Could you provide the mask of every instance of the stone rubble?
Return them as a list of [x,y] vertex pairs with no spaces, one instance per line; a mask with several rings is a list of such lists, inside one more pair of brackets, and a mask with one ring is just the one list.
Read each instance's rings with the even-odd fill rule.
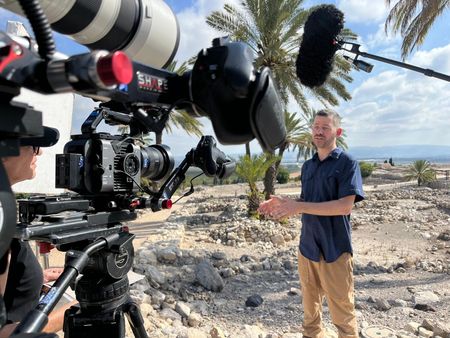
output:
[[[272,317],[286,317],[287,313],[301,315],[301,293],[297,281],[297,247],[301,223],[299,219],[293,219],[281,224],[268,220],[249,219],[246,215],[246,205],[245,196],[226,197],[219,199],[205,189],[196,197],[191,198],[183,207],[172,214],[161,231],[165,241],[144,243],[136,252],[133,271],[145,275],[144,279],[131,286],[130,296],[139,304],[149,337],[211,337],[215,338],[236,337],[286,338],[301,337],[300,320],[292,321],[289,326],[274,331],[259,321],[270,322]],[[403,277],[415,274],[431,273],[441,276],[450,276],[450,194],[446,191],[437,191],[425,188],[404,188],[399,190],[371,192],[363,202],[357,205],[352,216],[354,231],[387,223],[402,223],[421,236],[422,240],[429,244],[429,252],[438,254],[434,260],[425,258],[414,261],[402,259],[388,265],[373,261],[362,264],[355,258],[354,272],[356,281],[356,306],[361,330],[370,326],[369,321],[376,317],[381,322],[387,322],[394,317],[395,323],[404,322],[400,327],[391,327],[398,337],[450,337],[449,314],[439,314],[441,306],[450,299],[450,285],[446,293],[435,291],[429,285],[400,283]],[[281,283],[286,289],[284,297],[290,297],[290,304],[279,303],[279,308],[267,309],[266,300],[268,293],[250,293],[228,314],[233,297],[223,298],[224,287],[233,283],[237,290],[248,287],[258,275],[257,282],[270,291]],[[402,296],[394,294],[390,298],[371,295],[371,289],[387,286],[396,275]],[[208,248],[183,249],[182,240],[191,231],[197,231],[196,241]],[[245,323],[231,322],[226,326],[227,320],[217,320],[221,315],[228,317],[254,318]],[[246,254],[235,257],[224,251],[226,247],[231,250],[248,249]],[[327,328],[330,337],[337,337],[332,325],[328,319]],[[435,312],[433,319],[416,320]],[[254,304],[246,307],[245,301],[251,298]],[[129,327],[127,336],[133,337]]]

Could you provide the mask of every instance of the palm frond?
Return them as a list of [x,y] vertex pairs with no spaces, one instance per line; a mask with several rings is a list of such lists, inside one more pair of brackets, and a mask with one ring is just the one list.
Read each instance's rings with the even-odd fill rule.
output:
[[[417,47],[423,44],[427,34],[437,18],[443,14],[444,10],[450,8],[450,0],[399,0],[391,9],[385,22],[385,31],[388,32],[390,30],[395,33],[399,32],[403,38],[401,50],[403,60]],[[393,0],[386,0],[386,5],[390,6]]]

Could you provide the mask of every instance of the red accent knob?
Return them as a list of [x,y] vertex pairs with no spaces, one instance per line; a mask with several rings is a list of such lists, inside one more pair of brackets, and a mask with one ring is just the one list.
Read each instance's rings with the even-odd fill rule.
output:
[[49,243],[43,242],[38,242],[39,249],[39,253],[42,254],[46,254],[50,252],[54,247],[55,246]]
[[173,203],[172,203],[171,199],[167,199],[163,201],[162,204],[162,208],[165,209],[171,209]]
[[140,204],[140,201],[139,200],[135,200],[137,201],[134,201],[130,203],[130,208],[135,209],[133,208],[137,208]]
[[106,56],[99,58],[97,65],[97,71],[100,78],[105,85],[110,86],[120,84],[126,84],[130,83],[133,77],[133,66],[131,61],[125,53],[121,51],[117,51]]

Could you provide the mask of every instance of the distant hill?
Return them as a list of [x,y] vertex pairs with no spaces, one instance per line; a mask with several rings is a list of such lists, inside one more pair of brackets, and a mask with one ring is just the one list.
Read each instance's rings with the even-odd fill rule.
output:
[[395,158],[404,159],[419,158],[423,159],[442,158],[450,158],[450,146],[424,145],[402,145],[398,146],[372,147],[353,147],[349,148],[349,152],[354,156],[359,159],[382,158]]
[[[401,145],[399,146],[394,146],[374,147],[362,146],[350,147],[348,151],[356,158],[359,160],[382,160],[391,158],[395,161],[408,162],[418,159],[425,159],[434,162],[441,162],[450,163],[450,146],[428,145]],[[297,152],[288,152],[283,158],[283,163],[293,163],[297,162]]]

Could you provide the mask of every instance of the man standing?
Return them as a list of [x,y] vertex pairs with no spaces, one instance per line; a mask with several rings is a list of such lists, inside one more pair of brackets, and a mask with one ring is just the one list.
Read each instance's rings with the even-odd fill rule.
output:
[[274,196],[260,205],[259,212],[267,216],[276,219],[302,214],[302,225],[298,261],[300,280],[303,296],[304,318],[303,323],[304,337],[325,337],[321,321],[323,297],[326,297],[332,320],[338,331],[340,338],[347,337],[358,338],[358,332],[354,304],[354,291],[350,215],[354,203],[363,200],[362,180],[358,162],[336,145],[336,139],[341,136],[340,117],[335,111],[326,109],[318,112],[315,117],[312,128],[313,141],[318,153],[303,164],[301,177],[302,191],[299,200]]

